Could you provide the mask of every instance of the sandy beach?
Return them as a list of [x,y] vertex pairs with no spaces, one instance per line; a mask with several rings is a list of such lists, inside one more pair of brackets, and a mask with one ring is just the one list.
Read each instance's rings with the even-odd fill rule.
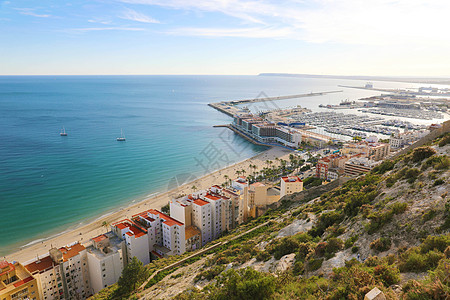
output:
[[47,254],[50,247],[61,247],[78,241],[83,244],[88,244],[91,238],[110,230],[102,225],[105,221],[109,224],[125,218],[129,218],[133,215],[151,208],[158,209],[167,204],[174,195],[191,193],[193,185],[199,190],[205,189],[215,184],[221,184],[225,181],[224,176],[226,175],[233,179],[237,177],[236,171],[244,169],[247,173],[245,175],[252,174],[253,169],[248,168],[250,164],[257,166],[257,171],[267,166],[265,162],[270,159],[276,165],[275,157],[289,160],[289,155],[292,151],[279,147],[273,147],[249,159],[239,162],[187,183],[166,192],[139,202],[105,216],[85,225],[59,235],[31,245],[16,252],[6,256],[7,261],[18,261],[23,263],[42,255]]

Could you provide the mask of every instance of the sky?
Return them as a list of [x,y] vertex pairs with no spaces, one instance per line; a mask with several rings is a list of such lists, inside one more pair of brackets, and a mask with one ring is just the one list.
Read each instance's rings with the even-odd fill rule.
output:
[[450,0],[204,0],[100,0],[80,1],[46,0],[34,1],[16,0],[0,1],[0,75],[53,75],[136,74],[208,74],[251,75],[265,72],[344,75],[419,76],[450,77]]

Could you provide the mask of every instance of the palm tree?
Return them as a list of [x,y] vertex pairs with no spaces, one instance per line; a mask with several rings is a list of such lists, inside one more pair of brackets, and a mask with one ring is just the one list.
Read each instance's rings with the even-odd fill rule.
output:
[[243,168],[241,171],[241,174],[245,175],[246,172]]
[[235,173],[239,176],[241,173],[241,171],[237,170]]
[[197,188],[194,184],[191,188],[194,192],[198,189]]
[[107,233],[108,230],[108,227],[109,223],[107,221],[103,221],[102,224],[103,228],[104,226]]

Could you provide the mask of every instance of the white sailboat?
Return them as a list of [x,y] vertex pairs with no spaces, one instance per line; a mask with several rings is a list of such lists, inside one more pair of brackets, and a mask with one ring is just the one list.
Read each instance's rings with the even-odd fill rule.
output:
[[67,136],[67,134],[64,127],[63,126],[63,130],[60,132],[60,136]]
[[121,137],[119,137],[115,140],[120,141],[126,141],[126,139],[124,135],[123,136],[123,132],[121,128]]

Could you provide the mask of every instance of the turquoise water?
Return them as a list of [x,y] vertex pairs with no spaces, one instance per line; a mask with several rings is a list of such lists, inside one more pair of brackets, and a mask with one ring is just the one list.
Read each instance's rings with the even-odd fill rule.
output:
[[[199,176],[218,168],[250,157],[266,149],[247,142],[222,128],[213,128],[212,125],[229,123],[231,118],[207,106],[209,102],[256,97],[261,91],[271,96],[342,89],[337,84],[362,85],[359,81],[247,76],[0,76],[0,255],[5,255],[26,244],[89,221],[114,209],[158,192],[163,192],[173,186],[173,177]],[[345,98],[355,99],[359,97],[373,95],[373,92],[347,89],[344,93],[276,102],[275,106],[300,105],[316,109],[319,103],[336,103]],[[122,128],[127,142],[116,142]],[[63,125],[69,136],[61,137],[59,133]]]

